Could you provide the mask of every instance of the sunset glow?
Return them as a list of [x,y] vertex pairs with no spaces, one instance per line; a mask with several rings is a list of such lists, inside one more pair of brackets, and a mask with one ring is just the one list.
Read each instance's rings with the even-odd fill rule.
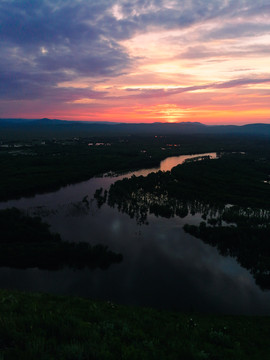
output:
[[0,0],[1,46],[1,56],[0,117],[4,118],[57,118],[71,120],[134,122],[165,122],[198,121],[208,124],[239,124],[261,122],[270,123],[270,74],[269,70],[270,38],[270,1],[218,0],[203,1],[187,0],[176,1],[164,0],[138,0],[76,1],[50,0],[22,2]]

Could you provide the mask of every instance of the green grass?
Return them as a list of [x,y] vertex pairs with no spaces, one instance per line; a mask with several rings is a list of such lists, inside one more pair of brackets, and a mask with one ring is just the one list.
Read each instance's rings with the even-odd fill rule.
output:
[[81,298],[56,296],[36,293],[24,293],[12,291],[0,290],[0,359],[40,360],[57,359],[118,359],[173,359],[222,359],[226,360],[269,359],[270,351],[269,339],[270,333],[270,317],[221,316],[177,313],[152,309],[123,306],[113,304],[109,302],[97,302]]

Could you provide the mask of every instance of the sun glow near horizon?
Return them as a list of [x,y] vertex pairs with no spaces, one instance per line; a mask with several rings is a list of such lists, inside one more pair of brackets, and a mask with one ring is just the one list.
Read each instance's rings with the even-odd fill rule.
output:
[[[269,65],[270,15],[268,2],[264,0],[258,5],[238,0],[235,4],[231,1],[218,0],[214,6],[187,0],[176,2],[165,0],[139,3],[135,0],[132,6],[124,0],[115,0],[108,4],[102,3],[98,9],[92,2],[75,0],[73,4],[61,3],[57,8],[48,0],[42,0],[29,12],[27,3],[17,6],[0,1],[0,20],[3,25],[2,56],[1,63],[3,78],[0,96],[0,117],[17,117],[34,118],[45,117],[78,120],[133,122],[165,122],[198,121],[208,124],[238,124],[254,122],[270,122],[270,78]],[[25,26],[16,36],[7,25],[18,10]],[[69,30],[59,21],[60,17],[69,23]],[[37,29],[31,29],[32,23],[39,24]]]

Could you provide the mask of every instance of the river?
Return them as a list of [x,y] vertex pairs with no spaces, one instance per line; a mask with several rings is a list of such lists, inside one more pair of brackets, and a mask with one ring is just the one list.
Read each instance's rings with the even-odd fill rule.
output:
[[[30,214],[38,214],[51,225],[51,231],[60,233],[63,240],[70,241],[86,241],[92,244],[103,243],[115,252],[123,254],[123,261],[119,264],[113,264],[107,270],[95,269],[74,270],[67,268],[57,271],[50,271],[35,269],[26,269],[0,268],[0,287],[5,288],[84,296],[124,304],[156,307],[184,311],[197,311],[209,313],[270,315],[270,292],[261,290],[256,284],[251,274],[237,263],[234,258],[221,256],[215,248],[184,232],[183,224],[198,224],[201,220],[201,214],[188,215],[184,218],[174,217],[169,219],[155,216],[151,213],[148,217],[148,225],[144,224],[139,225],[127,215],[105,204],[100,208],[91,200],[97,188],[108,189],[111,184],[117,180],[134,175],[146,175],[153,171],[168,170],[190,157],[205,156],[217,157],[215,153],[166,158],[158,168],[144,169],[115,176],[96,177],[86,181],[64,187],[54,192],[0,203],[0,209],[14,206],[27,211]],[[86,206],[81,200],[87,196],[90,206]]]

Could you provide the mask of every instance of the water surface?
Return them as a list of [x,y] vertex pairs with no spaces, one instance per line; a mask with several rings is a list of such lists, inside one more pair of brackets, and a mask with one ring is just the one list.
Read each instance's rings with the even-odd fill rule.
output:
[[[216,249],[184,232],[183,227],[184,223],[197,224],[201,221],[201,214],[188,215],[184,218],[175,217],[168,219],[148,214],[148,224],[139,225],[125,213],[120,213],[116,208],[112,208],[105,204],[99,209],[96,202],[90,200],[98,188],[108,189],[111,184],[117,180],[134,175],[146,175],[153,171],[169,170],[174,166],[183,162],[188,156],[181,156],[164,159],[158,168],[140,170],[117,176],[93,178],[87,181],[64,187],[55,192],[0,203],[0,208],[15,206],[26,211],[30,214],[38,214],[51,225],[52,231],[59,232],[63,240],[72,241],[86,241],[92,244],[102,243],[107,245],[111,250],[123,253],[124,261],[120,264],[115,264],[106,270],[96,269],[74,270],[67,268],[57,271],[47,271],[35,269],[24,270],[5,268],[0,268],[0,287],[86,296],[96,299],[108,300],[119,303],[149,306],[187,311],[215,312],[237,314],[270,314],[270,293],[259,288],[248,271],[240,266],[234,258],[221,256]],[[81,201],[88,195],[89,205]],[[216,157],[215,153],[209,154],[197,154],[192,156],[207,155]]]

